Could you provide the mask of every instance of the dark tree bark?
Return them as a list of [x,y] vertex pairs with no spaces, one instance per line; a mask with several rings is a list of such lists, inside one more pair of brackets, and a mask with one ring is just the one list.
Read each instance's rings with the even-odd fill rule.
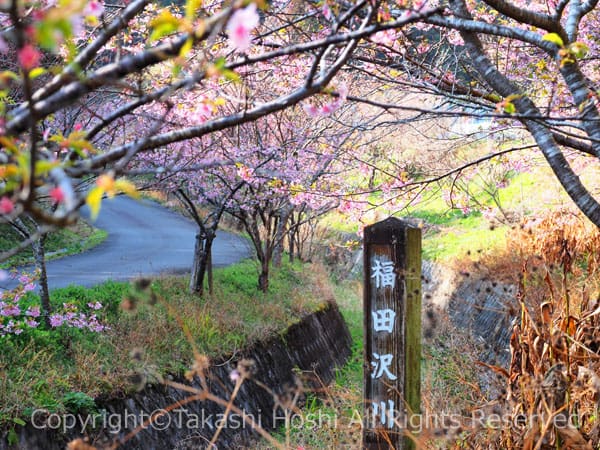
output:
[[289,205],[289,206],[282,208],[278,222],[276,231],[275,236],[274,248],[273,253],[273,267],[280,267],[282,262],[282,258],[284,247],[284,242],[287,228],[290,216],[293,211],[293,206]]
[[[191,293],[196,293],[201,297],[204,293],[204,280],[207,273],[212,274],[212,265],[211,250],[213,241],[215,237],[215,233],[210,230],[205,230],[208,233],[197,232],[196,237],[194,251],[194,255],[189,288]],[[209,278],[209,295],[213,294],[212,284]]]
[[240,183],[234,187],[229,195],[218,204],[212,204],[215,210],[204,219],[201,218],[198,210],[186,192],[181,188],[174,192],[175,194],[189,214],[198,226],[198,231],[195,238],[194,254],[189,287],[190,293],[195,293],[202,297],[204,293],[204,278],[208,276],[209,295],[213,295],[214,291],[213,287],[212,268],[212,247],[220,221],[225,210],[225,205],[229,200],[241,187],[244,183]]
[[52,311],[51,307],[48,282],[46,267],[45,242],[46,236],[42,235],[39,239],[33,242],[32,245],[36,267],[39,272],[39,291],[41,307],[44,322],[47,327],[50,328],[50,315]]
[[[35,266],[39,273],[39,277],[38,281],[40,300],[41,314],[43,318],[44,325],[50,329],[50,315],[52,311],[50,300],[48,281],[46,267],[45,242],[46,237],[43,233],[38,239],[34,240],[31,245],[34,257]],[[10,222],[11,227],[24,239],[29,239],[33,236],[29,228],[22,219],[18,218]],[[33,219],[28,218],[34,228],[39,232],[39,226]]]
[[[206,219],[206,222],[202,220],[196,207],[189,197],[183,189],[178,189],[175,194],[198,226],[198,230],[195,237],[194,252],[189,287],[190,292],[196,294],[201,297],[204,295],[204,281],[207,271],[211,272],[212,268],[211,251],[212,244],[215,238],[220,216]],[[209,282],[209,295],[214,294]]]

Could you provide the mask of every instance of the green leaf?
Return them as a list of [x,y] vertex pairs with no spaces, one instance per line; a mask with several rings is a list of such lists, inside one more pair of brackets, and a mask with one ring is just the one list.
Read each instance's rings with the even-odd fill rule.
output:
[[171,74],[172,72],[173,77],[178,77],[181,73],[183,69],[184,68],[180,65],[182,64],[174,63],[171,69]]
[[235,72],[235,71],[227,69],[223,69],[221,73],[226,79],[230,81],[237,82],[241,81],[241,79],[240,75]]
[[186,3],[185,8],[186,14],[185,12],[186,19],[192,21],[195,17],[196,12],[200,7],[202,3],[202,0],[187,0]]
[[569,50],[572,55],[579,59],[585,57],[588,52],[589,52],[589,48],[585,43],[578,41],[569,45]]
[[4,72],[0,73],[0,77],[12,79],[17,81],[20,79],[18,75],[14,72],[10,71],[2,71]]
[[35,168],[35,176],[44,175],[50,172],[51,170],[60,165],[58,162],[45,161],[41,160],[40,161],[36,161]]
[[11,418],[13,419],[11,420],[16,424],[20,426],[25,426],[26,424],[27,423],[23,420],[17,417]]
[[56,50],[58,41],[57,39],[57,35],[62,35],[65,39],[69,39],[72,35],[72,24],[68,17],[51,17],[48,19],[43,20],[37,24],[36,35],[39,45],[48,50]]
[[150,37],[150,41],[154,41],[171,34],[178,30],[180,25],[180,19],[173,16],[171,12],[165,9],[161,11],[161,12],[156,18],[151,21],[150,25],[153,30]]
[[216,69],[220,70],[224,68],[226,64],[227,61],[226,60],[224,57],[220,57],[216,59],[213,64]]
[[45,69],[41,67],[39,67],[32,69],[29,73],[29,77],[32,79],[34,79],[46,73],[46,71]]
[[95,187],[91,189],[86,198],[86,203],[90,210],[91,218],[94,222],[99,214],[102,198],[104,194],[104,189],[99,186],[95,186]]
[[18,436],[14,429],[11,428],[8,433],[7,436],[7,441],[10,446],[15,446],[18,444],[19,440]]
[[193,46],[193,40],[192,38],[188,38],[180,50],[179,55],[179,56],[183,57],[187,55],[192,48]]
[[556,33],[546,33],[542,38],[542,40],[551,42],[558,46],[559,47],[564,47],[564,43],[561,37]]
[[504,106],[504,111],[508,114],[513,114],[516,112],[516,108],[513,103],[509,102],[505,102],[507,103]]
[[0,146],[1,146],[9,151],[14,154],[18,154],[18,148],[13,138],[5,136],[0,136]]

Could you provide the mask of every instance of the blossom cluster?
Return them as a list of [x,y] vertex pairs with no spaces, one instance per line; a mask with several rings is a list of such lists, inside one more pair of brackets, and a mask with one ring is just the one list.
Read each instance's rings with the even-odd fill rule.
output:
[[[42,57],[42,53],[39,47],[55,50],[60,45],[74,37],[83,37],[86,27],[96,27],[99,23],[99,19],[104,13],[104,6],[103,1],[93,0],[70,5],[68,8],[59,6],[55,0],[42,1],[36,8],[31,8],[28,13],[33,25],[26,28],[26,37],[31,42],[26,42],[17,50],[17,62],[22,69],[29,71],[39,67]],[[0,35],[0,53],[7,53],[10,48],[3,36]],[[7,26],[11,25],[7,14],[1,14],[2,21]]]
[[346,100],[348,93],[348,89],[346,85],[342,83],[337,87],[336,92],[337,95],[331,101],[325,102],[319,106],[314,104],[310,102],[306,102],[302,105],[305,112],[309,117],[314,118],[321,116],[328,116],[337,110],[343,105]]
[[[28,329],[33,329],[40,326],[42,318],[42,312],[40,306],[26,306],[22,305],[25,295],[35,289],[35,281],[38,274],[18,274],[14,272],[9,274],[5,271],[0,271],[0,279],[5,279],[11,277],[18,280],[19,285],[13,289],[0,292],[0,336],[21,334]],[[76,305],[72,303],[63,303],[62,308],[53,312],[49,317],[49,321],[52,328],[63,326],[81,329],[86,329],[93,332],[101,332],[107,330],[107,326],[101,323],[95,312],[84,312]],[[86,307],[91,311],[97,311],[102,309],[103,305],[98,302],[89,302]]]

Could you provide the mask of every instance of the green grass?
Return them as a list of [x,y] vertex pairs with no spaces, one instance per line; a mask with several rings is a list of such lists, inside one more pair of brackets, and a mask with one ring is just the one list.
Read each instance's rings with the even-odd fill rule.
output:
[[[423,237],[424,257],[431,260],[446,261],[463,256],[468,252],[487,252],[500,248],[506,244],[506,235],[510,227],[497,223],[492,226],[474,206],[471,212],[465,215],[459,208],[451,209],[443,199],[440,192],[435,190],[398,216],[423,219],[426,231]],[[526,214],[538,209],[543,202],[539,188],[539,173],[515,174],[508,187],[498,190],[498,199],[503,208],[511,213]],[[349,221],[342,215],[332,212],[324,218],[322,225],[332,230],[334,236],[336,232],[349,233],[356,232],[358,224]],[[494,203],[489,195],[473,186],[469,187],[477,193],[477,200],[485,206],[494,208]]]
[[[296,418],[290,421],[289,429],[282,428],[274,432],[274,437],[283,444],[289,444],[289,448],[326,449],[342,448],[347,449],[360,448],[360,418],[362,414],[363,358],[363,313],[359,282],[345,281],[333,286],[333,292],[339,307],[348,326],[353,340],[352,353],[346,365],[338,370],[335,382],[322,393],[317,394],[309,393]],[[260,449],[270,449],[273,447],[266,444],[260,444],[253,448]]]
[[[499,223],[492,224],[476,210],[466,215],[461,211],[456,209],[450,209],[438,195],[418,205],[408,215],[422,219],[428,224],[433,225],[430,231],[425,233],[423,241],[423,256],[427,259],[439,261],[447,261],[465,256],[495,251],[505,247],[508,234],[511,230],[510,226]],[[505,188],[499,190],[498,197],[503,209],[518,216],[525,216],[539,211],[544,202],[544,191],[539,189],[541,177],[545,177],[541,170],[533,173],[522,173],[513,177],[510,184]],[[492,206],[491,200],[487,199],[487,205]]]
[[[506,221],[498,209],[491,195],[482,189],[482,179],[475,177],[466,186],[475,196],[478,203],[486,208],[492,208],[500,219],[493,226],[484,218],[476,205],[471,206],[473,211],[466,215],[460,209],[451,209],[442,197],[439,187],[432,187],[431,191],[405,211],[400,212],[398,217],[409,217],[421,219],[426,223],[423,244],[425,258],[440,261],[447,261],[465,256],[469,252],[473,253],[491,252],[505,246],[510,227],[501,223]],[[534,156],[531,171],[510,175],[510,182],[508,186],[497,191],[497,200],[503,209],[513,220],[538,214],[547,209],[550,201],[552,207],[572,205],[571,202],[562,191],[550,170]],[[355,233],[359,224],[350,221],[343,215],[332,212],[325,217],[321,225],[333,231],[327,235],[335,239],[336,233]],[[513,157],[528,158],[536,153],[532,152]],[[374,194],[371,200],[376,204],[379,198]],[[452,183],[451,179],[442,183]],[[458,186],[455,193],[458,197]]]
[[425,233],[423,240],[423,258],[436,261],[447,261],[469,255],[473,255],[490,252],[502,247],[506,244],[506,240],[507,232],[510,228],[506,226],[497,226],[492,229],[488,223],[481,218],[470,216],[454,220],[452,225],[439,231],[430,233]]
[[[106,239],[107,234],[104,230],[96,229],[81,219],[74,225],[68,228],[62,229],[49,233],[46,238],[45,245],[47,259],[52,259],[85,251],[98,245]],[[23,239],[8,224],[0,224],[0,253],[7,251],[15,247]],[[30,264],[34,262],[31,247],[27,247],[16,255],[0,263],[0,268],[9,268],[17,266]]]
[[[303,448],[315,450],[348,449],[361,449],[361,419],[363,412],[363,310],[360,283],[355,281],[344,281],[334,286],[335,297],[353,338],[352,353],[346,365],[338,371],[335,382],[318,395],[309,393],[298,414],[302,419],[291,421],[291,425],[287,430],[282,427],[273,434],[275,438],[290,449]],[[439,317],[434,333],[434,337],[423,341],[423,350],[421,374],[422,382],[422,393],[421,410],[425,417],[454,413],[461,414],[473,406],[482,393],[476,389],[479,373],[475,365],[479,351],[468,333],[453,328],[446,318]],[[253,448],[260,450],[273,449],[270,445],[264,443]],[[434,441],[433,446],[423,448],[438,448]]]
[[[0,360],[0,422],[11,423],[16,418],[25,418],[32,408],[46,408],[52,411],[66,411],[75,408],[92,408],[87,398],[135,389],[134,380],[154,381],[164,374],[183,374],[193,362],[192,345],[208,356],[222,356],[282,330],[322,304],[324,271],[316,265],[286,264],[272,272],[270,292],[265,295],[257,290],[258,264],[248,260],[214,272],[216,293],[212,298],[199,298],[186,292],[188,280],[183,277],[170,277],[154,280],[147,286],[108,282],[90,289],[74,286],[52,292],[52,304],[57,307],[66,302],[76,303],[85,311],[87,303],[98,301],[105,305],[98,315],[110,328],[108,332],[98,333],[63,327],[53,330],[31,329],[18,336],[1,337],[3,351]],[[31,294],[22,302],[35,303],[38,299]],[[189,331],[190,341],[184,330]]]

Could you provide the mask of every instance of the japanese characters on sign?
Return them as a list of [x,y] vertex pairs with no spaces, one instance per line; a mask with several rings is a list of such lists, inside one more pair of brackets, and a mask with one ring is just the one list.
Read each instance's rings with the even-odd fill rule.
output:
[[382,262],[380,260],[376,259],[373,266],[371,268],[371,278],[375,278],[375,285],[376,289],[384,288],[389,286],[393,289],[395,285],[395,280],[394,265],[392,261],[388,261]]
[[[396,281],[396,274],[393,261],[386,261],[381,258],[374,258],[371,268],[371,278],[377,291],[388,288],[394,289]],[[397,376],[393,372],[392,366],[394,355],[390,353],[380,354],[377,349],[373,349],[372,354],[371,367],[372,365],[371,378],[374,380],[386,380],[393,381],[397,380]],[[389,308],[376,309],[371,311],[372,321],[372,329],[374,333],[393,333],[396,319],[396,311]],[[393,428],[395,415],[394,404],[394,400],[390,399],[386,399],[383,401],[375,401],[373,404],[373,418],[378,418],[382,425],[390,429]],[[378,305],[375,298],[375,306]]]

